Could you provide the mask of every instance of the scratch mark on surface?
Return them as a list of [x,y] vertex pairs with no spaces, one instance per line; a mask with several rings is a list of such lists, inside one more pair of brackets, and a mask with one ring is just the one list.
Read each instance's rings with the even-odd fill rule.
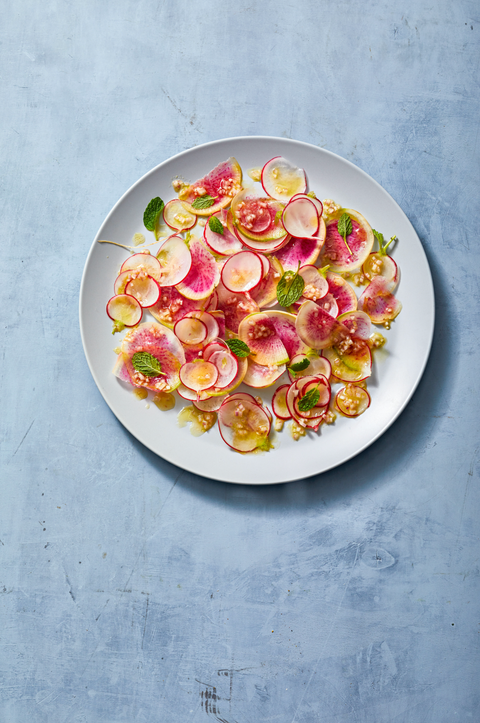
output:
[[99,619],[109,602],[109,600],[108,598],[104,606],[99,614],[95,619],[95,620],[97,623]]
[[175,109],[180,115],[188,120],[187,116],[186,115],[177,105],[167,92],[161,85],[160,88],[164,94],[170,102]]
[[147,595],[146,606],[145,615],[143,633],[142,638],[141,649],[143,650],[144,645],[144,641],[146,628],[148,612],[149,602],[149,598]]
[[456,542],[455,545],[455,549],[457,548],[459,540],[461,534],[461,530],[467,497],[471,479],[473,476],[475,463],[478,452],[478,447],[474,452],[468,473],[465,489],[459,524]]
[[31,423],[24,435],[21,441],[17,447],[15,451],[12,456],[13,457],[14,457],[22,445],[26,438],[34,423],[35,419],[31,422]]

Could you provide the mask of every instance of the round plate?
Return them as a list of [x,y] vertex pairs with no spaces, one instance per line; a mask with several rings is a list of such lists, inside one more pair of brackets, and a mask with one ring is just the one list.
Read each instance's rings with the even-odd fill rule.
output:
[[[259,137],[240,137],[212,142],[181,153],[156,167],[131,187],[112,209],[96,236],[86,262],[80,292],[80,325],[85,354],[96,384],[113,413],[136,438],[159,456],[193,473],[228,482],[250,484],[273,484],[307,477],[330,469],[353,457],[374,442],[397,418],[415,391],[425,367],[431,346],[434,324],[434,292],[429,266],[418,236],[400,207],[380,185],[356,166],[335,154],[308,144],[281,138]],[[160,412],[153,403],[146,409],[146,401],[139,401],[128,387],[112,374],[121,334],[111,335],[112,323],[105,311],[106,302],[113,294],[113,284],[121,264],[130,253],[113,245],[96,243],[99,238],[130,245],[134,233],[142,231],[150,242],[154,238],[143,226],[143,212],[151,198],[158,196],[167,201],[176,196],[170,183],[177,176],[191,182],[203,176],[216,165],[232,155],[239,161],[246,179],[248,169],[261,166],[269,159],[281,155],[306,170],[309,188],[321,199],[331,198],[344,207],[357,209],[387,238],[396,233],[399,240],[392,254],[400,268],[401,280],[396,295],[403,304],[402,312],[386,334],[387,346],[375,355],[374,372],[367,385],[373,402],[367,412],[354,420],[338,416],[334,426],[323,425],[319,434],[311,433],[297,442],[291,438],[287,422],[282,432],[273,435],[275,448],[267,453],[240,455],[225,445],[216,426],[206,434],[194,439],[187,428],[177,427],[177,415],[182,406],[178,397],[175,410]],[[267,389],[264,397],[270,400],[273,389]]]

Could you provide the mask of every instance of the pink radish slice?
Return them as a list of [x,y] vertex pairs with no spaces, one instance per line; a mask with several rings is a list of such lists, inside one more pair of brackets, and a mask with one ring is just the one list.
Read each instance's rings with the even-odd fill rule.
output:
[[398,268],[396,263],[390,256],[376,252],[371,252],[362,266],[362,273],[370,280],[377,276],[383,277],[387,282],[398,283],[399,277]]
[[161,281],[161,267],[157,258],[148,253],[137,253],[129,257],[122,265],[120,272],[129,271],[136,269],[142,269],[157,281]]
[[285,311],[273,310],[263,312],[267,318],[273,322],[275,331],[283,344],[287,352],[289,358],[297,354],[309,352],[309,347],[302,341],[298,335],[296,328],[296,316]]
[[253,403],[258,403],[253,395],[245,392],[235,392],[224,399],[223,398],[222,404],[235,399],[238,400],[246,400]]
[[215,412],[219,410],[222,404],[222,397],[212,397],[206,400],[192,400],[195,407],[201,411],[208,412]]
[[246,358],[237,358],[238,370],[237,374],[230,384],[225,388],[217,388],[216,386],[208,391],[210,396],[224,396],[238,388],[241,383],[242,383],[246,373],[248,365]]
[[346,386],[338,391],[335,398],[335,408],[347,417],[356,417],[363,413],[370,406],[371,400],[370,396],[367,390],[352,384],[347,384]]
[[288,370],[288,374],[291,382],[295,381],[300,378],[307,376],[323,376],[327,379],[329,379],[331,375],[331,364],[326,358],[310,353],[308,356],[304,354],[298,354],[291,358],[289,366],[290,366],[303,361],[306,357],[310,363],[308,367],[301,371],[295,372]]
[[254,189],[243,189],[234,198],[231,205],[231,216],[233,225],[245,236],[255,241],[263,242],[284,236],[284,229],[278,221],[277,215],[282,209],[282,205],[277,201],[262,196]]
[[212,312],[216,310],[218,305],[218,295],[215,289],[212,293],[208,298],[208,302],[205,308],[205,311],[210,312]]
[[382,324],[388,321],[392,321],[400,312],[402,308],[401,302],[393,295],[392,291],[395,287],[394,282],[389,282],[380,276],[376,276],[370,283],[364,291],[358,301],[358,309],[368,314],[373,324]]
[[160,296],[160,286],[153,278],[148,275],[144,277],[138,277],[129,281],[125,288],[125,293],[134,296],[143,308],[148,308],[156,304]]
[[270,430],[270,421],[264,409],[255,402],[250,402],[246,400],[233,399],[228,401],[221,406],[218,412],[218,419],[220,434],[227,445],[239,452],[251,452],[258,448],[268,437]]
[[338,305],[333,295],[328,292],[325,296],[316,302],[318,306],[328,313],[328,314],[334,318],[338,317],[338,312],[339,310]]
[[163,217],[166,224],[175,231],[185,231],[191,229],[195,224],[197,219],[196,215],[187,210],[182,201],[175,199],[168,202],[165,206],[163,212]]
[[296,318],[296,329],[299,336],[311,349],[324,349],[330,346],[336,341],[340,340],[349,336],[348,331],[345,327],[321,308],[314,302],[310,300],[301,305]]
[[136,298],[127,294],[120,294],[111,298],[107,303],[106,310],[109,317],[113,320],[122,323],[127,327],[132,327],[139,323],[142,317],[142,307]]
[[179,373],[182,384],[193,391],[200,392],[212,388],[216,383],[218,376],[218,370],[215,365],[210,362],[199,361],[197,362],[188,362],[182,365]]
[[355,291],[345,279],[336,273],[327,272],[326,278],[329,286],[329,291],[334,297],[337,303],[339,312],[340,315],[357,309],[357,297]]
[[326,396],[329,389],[329,384],[327,389],[324,378],[320,377],[312,377],[308,376],[296,381],[292,383],[287,391],[286,398],[287,407],[292,417],[297,420],[318,419],[324,414],[327,405],[315,405],[312,409],[303,412],[298,409],[298,403],[304,394],[305,388],[312,382],[314,382],[314,386],[319,385],[318,390],[321,394],[321,398]]
[[192,259],[192,265],[189,272],[182,282],[175,286],[181,294],[187,298],[196,300],[205,298],[209,296],[217,285],[220,279],[220,273],[218,269],[214,258],[203,243],[194,237],[190,242],[190,251]]
[[313,264],[315,263],[320,253],[325,235],[325,223],[321,218],[319,233],[317,237],[311,238],[292,238],[279,250],[275,252],[275,256],[281,264],[284,271],[290,270],[297,271],[298,267]]
[[319,199],[315,198],[312,197],[307,194],[297,194],[292,197],[291,201],[292,201],[298,198],[307,198],[307,199],[312,201],[315,205],[316,206],[319,217],[322,216],[323,212],[323,204]]
[[257,241],[244,236],[238,228],[235,228],[235,233],[240,242],[249,249],[255,251],[259,251],[263,253],[271,253],[280,249],[287,243],[290,238],[289,234],[282,228],[283,234],[279,238],[263,241]]
[[188,345],[196,345],[200,344],[206,340],[208,332],[206,324],[199,319],[188,317],[184,317],[175,323],[174,332],[182,343]]
[[223,235],[212,231],[207,221],[204,230],[204,239],[206,243],[213,252],[222,256],[230,256],[242,250],[242,244],[232,230],[228,226],[227,217],[230,212],[223,209],[212,216],[219,220],[223,226]]
[[246,316],[259,311],[258,305],[254,302],[249,293],[236,294],[227,290],[221,282],[217,288],[219,309],[223,311],[225,315],[225,320],[226,328],[235,333],[238,333],[239,326],[241,322]]
[[112,371],[114,375],[122,381],[132,384],[132,382],[126,366],[124,358],[121,352],[118,356]]
[[317,374],[315,378],[309,381],[305,378],[298,380],[297,388],[299,389],[301,398],[306,394],[315,389],[319,394],[319,399],[316,405],[318,407],[328,406],[331,399],[331,388],[327,378]]
[[308,238],[315,237],[319,228],[319,218],[317,209],[312,200],[307,197],[302,197],[290,201],[284,209],[282,216],[282,223],[286,231],[292,236],[298,238]]
[[210,357],[214,352],[221,351],[228,351],[228,345],[221,339],[217,339],[207,344],[203,350],[203,359],[208,362]]
[[[325,243],[322,250],[321,259],[321,266],[330,265],[332,271],[337,272],[349,271],[360,268],[367,258],[373,247],[374,237],[371,227],[363,216],[358,212],[352,209],[342,209],[337,213],[335,218],[328,221]],[[338,231],[338,220],[343,213],[347,213],[351,220],[352,226],[352,231],[346,238],[346,243]]]
[[319,271],[314,265],[305,265],[299,269],[298,273],[303,279],[305,283],[303,295],[306,299],[310,299],[316,301],[325,297],[329,290],[328,283],[324,276]]
[[338,319],[348,330],[353,338],[354,337],[365,340],[369,339],[371,332],[371,322],[369,317],[364,311],[354,311],[340,315]]
[[284,345],[276,331],[273,319],[269,318],[268,312],[258,312],[260,313],[250,315],[241,322],[239,327],[238,334],[241,340],[245,342],[249,347],[254,360],[259,364],[265,366],[271,366],[283,364],[288,361],[289,357],[288,353]]
[[219,336],[219,325],[215,317],[211,313],[200,310],[194,310],[189,312],[184,316],[187,318],[194,318],[199,320],[203,322],[207,328],[207,335],[205,339],[205,343],[207,344],[215,338]]
[[286,364],[267,366],[260,365],[250,358],[248,360],[248,368],[243,381],[247,386],[259,389],[269,387],[276,381],[277,381],[286,369]]
[[261,183],[266,193],[273,198],[282,202],[286,202],[298,193],[303,194],[306,190],[306,180],[305,171],[299,168],[283,157],[279,156],[271,159],[264,165],[261,175]]
[[251,251],[242,251],[228,258],[222,269],[221,276],[223,285],[230,291],[237,293],[249,291],[257,287],[262,279],[263,275],[263,264],[259,256],[255,253]]
[[272,405],[273,411],[276,417],[280,419],[285,420],[291,419],[291,415],[288,408],[286,401],[286,395],[288,390],[290,386],[289,384],[285,384],[278,387],[275,392],[272,398]]
[[[179,370],[185,359],[184,347],[171,330],[160,324],[153,322],[146,322],[127,332],[122,342],[121,348],[129,374],[133,384],[157,391],[173,391],[180,385]],[[155,377],[146,377],[135,370],[132,360],[136,352],[146,352],[152,355],[160,362],[162,374]]]
[[210,391],[203,391],[197,392],[184,386],[183,384],[180,384],[176,391],[182,399],[189,401],[195,401],[197,400],[204,401],[211,398],[210,395]]
[[336,346],[323,350],[323,355],[330,361],[332,368],[332,374],[343,382],[359,382],[371,376],[372,362],[371,350],[364,340],[348,338]]
[[224,338],[226,329],[225,316],[224,312],[221,310],[216,310],[211,312],[211,315],[216,319],[219,329],[219,336]]
[[215,365],[218,371],[218,377],[215,383],[215,387],[218,389],[223,389],[228,387],[236,376],[238,372],[238,365],[237,358],[228,350],[220,350],[212,353],[209,357],[209,362]]
[[174,286],[182,282],[190,271],[192,266],[192,259],[190,251],[183,238],[175,235],[168,238],[161,246],[157,254],[157,259],[161,268],[161,273],[160,282],[163,287],[170,286]]
[[172,328],[177,321],[190,311],[195,310],[200,310],[206,302],[204,299],[196,300],[191,300],[186,298],[179,293],[175,287],[166,287],[161,289],[159,300],[154,306],[149,308],[150,313],[160,322],[168,327]]
[[270,268],[270,263],[266,256],[265,256],[261,253],[257,254],[261,261],[263,267],[262,278],[263,279],[266,277],[269,272]]

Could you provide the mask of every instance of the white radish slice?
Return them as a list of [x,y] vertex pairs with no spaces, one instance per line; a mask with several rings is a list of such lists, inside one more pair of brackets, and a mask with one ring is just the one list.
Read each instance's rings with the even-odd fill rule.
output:
[[305,283],[303,294],[304,297],[316,301],[326,296],[329,291],[328,283],[326,279],[314,265],[305,265],[299,269],[298,273],[303,279]]
[[305,171],[299,168],[281,156],[272,159],[266,163],[262,170],[261,177],[261,182],[264,189],[267,194],[278,201],[285,202],[289,201],[295,194],[306,192],[306,180]]
[[199,319],[188,317],[184,317],[175,323],[174,329],[174,333],[183,344],[190,345],[195,345],[200,344],[206,340],[208,332],[206,324]]
[[215,412],[219,410],[222,404],[223,400],[222,396],[218,396],[203,400],[192,400],[195,407],[201,411],[208,412]]
[[352,384],[348,384],[338,391],[335,398],[335,408],[347,417],[355,417],[365,412],[370,405],[371,399],[367,390]]
[[311,238],[316,236],[319,229],[319,217],[317,209],[312,200],[307,197],[300,197],[289,202],[285,208],[282,215],[282,223],[285,229],[291,236],[299,238]]
[[263,267],[263,271],[262,278],[265,278],[269,272],[270,268],[270,263],[266,256],[265,256],[261,253],[256,254],[258,255],[262,263]]
[[143,311],[141,306],[135,297],[127,294],[120,294],[111,298],[107,303],[106,312],[111,319],[122,323],[127,327],[135,326],[141,320]]
[[209,224],[210,219],[207,222],[204,229],[204,239],[206,243],[213,252],[222,256],[230,256],[242,250],[242,244],[235,234],[228,226],[227,215],[230,212],[223,209],[210,218],[217,218],[222,223],[223,229],[223,234],[212,231]]
[[188,362],[182,365],[179,373],[180,379],[183,385],[192,390],[198,392],[209,389],[215,385],[218,377],[218,371],[214,364],[210,362],[200,361]]
[[125,287],[129,281],[135,278],[147,277],[148,275],[146,271],[142,269],[134,269],[132,270],[127,270],[120,273],[117,277],[114,283],[114,294],[120,294],[125,293]]
[[197,219],[195,214],[191,213],[180,200],[175,199],[168,202],[165,206],[163,212],[163,217],[166,224],[175,231],[185,231],[191,229],[195,224]]
[[369,339],[371,332],[371,321],[369,316],[363,311],[354,311],[340,315],[338,319],[348,330],[353,337],[359,338],[365,340]]
[[[329,379],[331,375],[331,364],[326,358],[313,354],[306,355],[304,354],[298,354],[291,358],[289,366],[288,373],[291,382],[295,381],[300,378],[307,376],[318,376],[322,375]],[[307,358],[310,364],[303,370],[297,372],[293,372],[290,370],[293,365],[301,362]]]
[[280,249],[287,244],[291,237],[287,232],[280,238],[267,241],[257,241],[250,239],[245,236],[237,229],[235,229],[235,233],[244,246],[251,250],[269,254]]
[[251,394],[244,392],[233,392],[235,393],[229,395],[228,397],[223,400],[222,404],[234,399],[243,400],[247,400],[254,403],[258,403],[255,398]]
[[270,431],[271,424],[268,416],[262,407],[255,402],[249,402],[248,400],[230,399],[221,406],[218,413],[218,419],[220,434],[227,445],[239,452],[252,452],[267,439]]
[[394,296],[392,292],[395,287],[395,282],[389,282],[381,276],[375,276],[363,292],[358,301],[358,309],[367,313],[373,324],[381,324],[392,321],[400,312],[402,308],[401,302]]
[[322,216],[323,212],[323,204],[319,199],[315,198],[312,197],[307,194],[297,194],[291,198],[292,202],[294,199],[301,198],[306,198],[312,201],[315,205],[317,209],[319,217],[320,216]]
[[238,365],[237,358],[228,350],[220,350],[218,351],[214,351],[209,357],[208,361],[216,366],[218,373],[218,377],[214,386],[218,389],[224,389],[228,387],[236,376],[238,371]]
[[205,339],[205,344],[209,343],[214,339],[218,337],[220,333],[219,325],[217,319],[210,313],[205,311],[199,310],[195,310],[187,313],[184,318],[191,318],[197,319],[201,321],[206,325],[207,329],[207,335]]
[[272,398],[272,405],[273,411],[276,417],[280,419],[285,420],[291,419],[291,415],[286,402],[286,396],[290,385],[285,384],[278,387],[275,392]]
[[219,338],[220,339],[215,339],[208,343],[205,347],[203,351],[203,357],[205,361],[209,361],[209,357],[216,351],[223,351],[228,350],[228,346],[224,340]]
[[298,312],[296,319],[296,330],[300,339],[312,349],[324,349],[341,340],[349,337],[348,330],[339,322],[322,309],[313,301],[308,300],[303,303]]
[[161,267],[157,258],[148,253],[137,253],[126,259],[120,270],[121,273],[128,270],[138,269],[142,269],[149,275],[159,282],[161,278]]
[[156,304],[160,296],[160,285],[151,277],[147,275],[132,279],[128,282],[125,288],[125,293],[134,296],[143,308],[148,308]]
[[264,274],[264,267],[259,255],[251,251],[242,251],[228,258],[222,269],[221,276],[223,285],[230,291],[237,293],[249,291],[257,287],[262,279]]
[[362,266],[362,273],[371,281],[376,276],[381,276],[388,282],[392,282],[396,285],[399,280],[399,274],[397,264],[390,256],[376,252],[371,252]]
[[193,390],[188,388],[181,383],[176,390],[180,397],[188,401],[203,400],[210,399],[210,391],[201,391],[197,392]]
[[286,364],[266,366],[258,364],[250,358],[248,358],[248,368],[243,381],[247,386],[259,389],[269,387],[276,381],[277,381],[286,369]]
[[190,251],[183,238],[175,235],[168,238],[161,246],[157,254],[157,258],[161,268],[161,276],[160,281],[162,286],[175,286],[184,280],[189,273],[192,265],[192,259]]

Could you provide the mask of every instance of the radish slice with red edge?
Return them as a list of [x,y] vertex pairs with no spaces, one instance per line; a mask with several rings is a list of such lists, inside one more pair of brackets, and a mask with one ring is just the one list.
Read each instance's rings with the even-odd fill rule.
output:
[[248,368],[243,381],[247,386],[259,389],[269,387],[281,376],[286,369],[286,364],[275,365],[269,366],[265,366],[258,364],[250,358],[248,358]]
[[168,238],[161,246],[157,254],[157,258],[161,268],[161,277],[160,282],[163,287],[175,286],[184,280],[191,270],[192,264],[192,259],[190,251],[184,240],[179,236],[174,235]]
[[219,410],[222,404],[222,397],[212,397],[206,400],[192,400],[194,406],[201,411],[208,412],[215,412]]
[[199,239],[192,237],[189,248],[192,259],[192,264],[190,270],[185,278],[176,287],[181,294],[187,298],[195,300],[204,299],[208,297],[214,290],[220,279],[220,273],[218,269],[214,258],[208,249]]
[[[291,415],[296,419],[318,419],[322,417],[329,404],[330,398],[330,386],[327,379],[322,376],[317,377],[307,376],[298,380],[291,384],[287,392],[286,399],[287,405]],[[304,411],[300,410],[298,405],[300,401],[307,392],[314,389],[318,390],[319,396],[319,400],[311,409]]]
[[326,279],[314,265],[305,265],[299,269],[298,273],[303,279],[305,283],[303,291],[303,295],[306,299],[310,299],[316,301],[325,297],[329,290],[328,283]]
[[330,362],[332,366],[332,374],[343,382],[360,382],[367,378],[371,375],[372,363],[372,356],[370,348],[366,342],[360,339],[349,337],[335,346],[323,350],[323,354]]
[[131,255],[121,266],[120,273],[136,269],[143,269],[148,275],[152,276],[155,280],[160,281],[161,279],[161,267],[157,258],[148,253],[142,253],[144,252]]
[[285,229],[291,236],[299,238],[308,238],[315,237],[319,229],[319,217],[317,209],[312,200],[307,197],[300,197],[289,202],[283,211],[282,216],[282,223]]
[[188,401],[193,401],[197,400],[204,401],[210,399],[211,397],[210,391],[201,391],[197,392],[184,386],[183,384],[180,384],[176,390],[181,398]]
[[316,206],[319,217],[322,216],[323,212],[323,204],[320,200],[315,197],[313,197],[308,194],[296,194],[291,198],[291,202],[292,201],[298,198],[306,198],[314,203],[315,207]]
[[230,399],[219,408],[218,415],[218,421],[220,433],[226,444],[237,451],[245,453],[253,451],[265,443],[270,431],[271,423],[264,409],[255,402],[249,402],[248,400]]
[[369,339],[371,332],[371,321],[369,317],[364,311],[356,311],[345,313],[338,317],[338,319],[348,330],[353,337],[365,340]]
[[263,167],[261,175],[261,183],[266,193],[273,198],[284,203],[288,201],[297,194],[303,194],[306,190],[306,180],[305,171],[292,163],[283,157],[279,156],[271,159]]
[[120,294],[111,298],[107,303],[106,310],[108,315],[112,320],[117,321],[123,324],[127,327],[132,327],[139,323],[142,317],[143,310],[140,304],[136,298],[127,294]]
[[365,412],[370,405],[371,399],[367,390],[353,384],[348,384],[338,391],[335,398],[335,408],[345,416],[350,417],[355,417],[360,415]]
[[256,241],[245,236],[241,232],[238,228],[235,228],[235,233],[239,240],[249,249],[255,251],[259,251],[263,253],[271,253],[280,249],[289,241],[290,235],[286,232],[279,238],[266,241]]
[[160,296],[160,285],[151,277],[147,275],[132,279],[128,282],[125,288],[125,293],[134,296],[143,308],[148,308],[156,304]]
[[210,355],[217,351],[223,351],[228,350],[228,346],[223,339],[214,339],[206,345],[203,351],[203,359],[208,362]]
[[[207,222],[204,229],[204,240],[211,250],[216,254],[223,256],[230,256],[242,250],[242,244],[233,231],[228,227],[228,215],[231,211],[222,210],[210,217]],[[223,227],[223,233],[217,233],[211,229],[209,223],[211,218],[215,218],[219,220]]]
[[243,392],[234,392],[224,399],[222,403],[225,403],[229,401],[234,399],[243,400],[247,400],[254,403],[258,403],[255,398],[251,394]]
[[379,276],[383,277],[386,281],[397,285],[399,280],[399,274],[397,264],[391,257],[386,254],[381,254],[378,252],[371,252],[362,266],[362,272],[370,282],[374,277]]
[[264,267],[259,255],[251,251],[242,251],[228,258],[222,269],[221,276],[223,285],[230,291],[237,293],[249,291],[257,287],[262,279],[264,274]]
[[179,372],[180,380],[185,387],[197,392],[203,391],[209,389],[215,385],[218,377],[218,370],[215,365],[210,362],[201,361],[188,362],[182,365]]
[[206,324],[199,319],[186,316],[175,323],[174,330],[175,334],[184,345],[194,345],[201,344],[207,338],[208,330]]
[[376,276],[365,289],[358,301],[358,309],[367,313],[373,324],[381,324],[392,321],[400,312],[402,308],[401,302],[393,295],[392,291],[395,287],[394,282],[389,282],[380,276]]
[[320,219],[320,225],[318,235],[313,238],[297,238],[291,237],[288,241],[282,248],[275,252],[275,256],[281,264],[284,271],[290,270],[295,271],[300,267],[314,264],[319,256],[324,241],[326,229],[323,219]]
[[289,384],[285,384],[278,387],[275,392],[272,398],[272,405],[273,411],[276,417],[283,420],[287,420],[292,418],[290,413],[286,402],[286,398],[287,392],[290,386]]
[[136,269],[126,270],[120,273],[117,277],[114,283],[114,292],[116,295],[125,293],[125,288],[128,282],[133,279],[138,278],[146,277],[148,276],[147,272],[142,268]]
[[324,297],[316,301],[317,305],[329,314],[333,318],[337,318],[339,310],[337,302],[333,295],[331,293],[327,293]]
[[218,322],[214,315],[206,311],[198,310],[194,310],[186,313],[184,318],[188,318],[197,319],[203,322],[207,328],[207,335],[205,339],[205,344],[210,343],[213,339],[218,337],[220,332],[219,326]]
[[329,286],[329,291],[334,297],[337,303],[339,312],[340,315],[357,309],[357,297],[355,291],[345,279],[338,274],[331,272],[327,272],[326,278]]
[[[295,381],[300,378],[307,376],[318,376],[322,375],[326,378],[329,379],[331,375],[331,364],[327,359],[314,353],[307,354],[298,354],[291,358],[288,370],[288,374],[291,382]],[[309,362],[309,365],[304,369],[293,373],[290,368],[295,364],[303,362],[306,358]]]
[[238,371],[238,365],[237,358],[228,350],[220,350],[218,351],[214,351],[209,357],[208,361],[213,364],[214,364],[218,371],[218,377],[215,383],[215,388],[220,389],[227,388],[236,376]]
[[192,228],[195,224],[197,219],[196,215],[187,210],[182,201],[175,199],[168,202],[165,206],[163,212],[163,217],[166,224],[175,231],[186,231]]

